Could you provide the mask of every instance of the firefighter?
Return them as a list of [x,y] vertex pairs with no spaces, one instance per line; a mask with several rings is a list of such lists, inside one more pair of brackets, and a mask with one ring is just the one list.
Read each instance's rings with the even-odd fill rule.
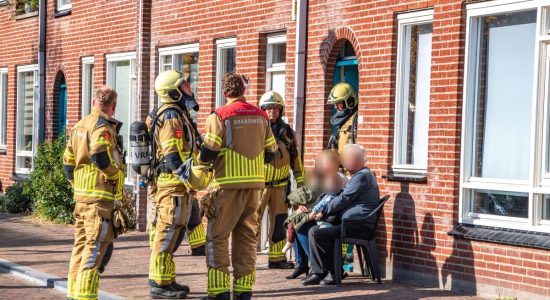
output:
[[[286,257],[282,250],[285,244],[286,229],[284,223],[288,215],[288,205],[286,200],[288,192],[290,188],[290,172],[292,171],[298,187],[303,186],[303,167],[294,132],[291,128],[282,118],[284,114],[284,102],[282,96],[275,92],[271,91],[264,94],[261,98],[259,104],[260,108],[266,112],[269,118],[272,131],[274,135],[278,148],[274,160],[264,166],[264,170],[266,178],[265,187],[263,191],[258,214],[260,224],[266,207],[268,207],[269,227],[268,234],[269,238],[268,265],[269,269],[290,269],[294,267],[293,263],[288,262]],[[261,230],[259,225],[258,232]]]
[[269,123],[267,113],[245,101],[245,77],[234,73],[227,73],[223,80],[223,91],[228,104],[215,110],[206,120],[206,133],[199,160],[201,164],[213,164],[213,179],[210,192],[202,202],[208,220],[206,253],[207,257],[208,295],[201,299],[230,299],[230,259],[228,238],[232,235],[233,294],[235,299],[250,299],[252,295],[252,288],[255,281],[255,273],[259,201],[265,184],[264,163],[269,162],[273,159],[277,148]]
[[98,299],[98,294],[100,274],[105,266],[104,258],[114,239],[113,226],[113,209],[115,200],[121,200],[125,174],[124,152],[119,133],[122,124],[113,118],[117,102],[117,93],[109,87],[103,86],[95,92],[92,112],[74,125],[67,133],[67,140],[66,147],[63,157],[64,170],[67,178],[71,183],[74,193],[75,207],[74,211],[75,223],[75,239],[70,262],[67,289],[67,299]]
[[327,149],[333,149],[338,151],[341,156],[344,146],[348,144],[355,144],[357,132],[358,100],[357,96],[352,86],[347,83],[338,83],[333,88],[330,93],[327,104],[334,105],[336,112],[331,118],[331,125],[336,128],[329,140]]
[[154,205],[156,210],[154,232],[151,244],[152,251],[150,260],[149,277],[150,293],[152,298],[175,299],[181,299],[186,298],[190,287],[175,282],[176,272],[173,254],[181,232],[187,229],[193,198],[188,189],[180,179],[179,175],[186,160],[193,157],[194,152],[199,152],[195,142],[197,138],[187,111],[190,103],[196,103],[187,81],[187,74],[170,69],[159,74],[155,81],[155,90],[163,105],[149,115],[147,122],[152,138],[153,151],[152,168],[153,185],[152,189]]

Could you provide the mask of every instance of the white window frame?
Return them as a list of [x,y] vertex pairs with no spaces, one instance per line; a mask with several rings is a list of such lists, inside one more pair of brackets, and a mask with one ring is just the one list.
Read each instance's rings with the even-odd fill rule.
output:
[[223,67],[220,62],[222,61],[222,50],[231,48],[235,48],[236,52],[237,38],[225,38],[216,40],[216,86],[215,103],[215,107],[220,107],[225,104],[225,100],[223,94],[223,82],[222,84],[223,77],[222,72],[223,74]]
[[[159,51],[159,60],[158,71],[159,73],[163,71],[163,66],[166,66],[162,62],[162,57],[170,55],[172,56],[171,61],[171,68],[173,71],[174,67],[175,57],[173,56],[178,55],[192,53],[199,53],[199,43],[191,43],[193,44],[188,44],[159,48],[158,53]],[[160,99],[158,101],[159,106],[161,104]]]
[[[7,105],[8,77],[8,68],[0,68],[0,150],[7,150],[7,121],[6,123],[7,115]],[[6,77],[4,82],[3,77]]]
[[27,72],[33,72],[34,76],[33,111],[33,116],[37,105],[38,97],[38,65],[26,65],[17,67],[17,105],[16,114],[17,118],[16,123],[16,146],[15,169],[15,173],[20,174],[29,174],[33,168],[23,168],[18,165],[18,157],[29,157],[34,161],[34,150],[36,147],[38,141],[37,137],[35,133],[34,122],[32,130],[33,134],[32,139],[32,147],[31,151],[20,151],[21,144],[20,146],[21,141],[17,132],[21,131],[22,121],[19,116],[22,103],[23,86],[21,83],[21,74]]
[[[89,89],[87,77],[87,72],[91,66],[94,66],[95,61],[93,55],[88,57],[82,57],[82,98],[81,96],[82,102],[81,113],[82,117],[87,116],[91,111],[91,109],[87,109],[92,107],[92,101],[94,96],[92,91],[92,95],[90,95],[90,99],[87,99],[86,91]],[[94,77],[94,69],[92,69],[91,79],[92,85],[93,89]]]
[[[550,69],[550,45],[550,36],[548,32],[548,17],[550,13],[550,1],[498,0],[471,4],[466,5],[467,11],[464,78],[464,96],[462,116],[460,184],[459,195],[459,222],[469,224],[511,228],[544,232],[550,232],[550,221],[541,219],[541,211],[543,194],[550,194],[550,185],[545,186],[541,180],[543,156],[540,145],[544,139],[543,134],[547,129],[542,129],[549,124],[545,108],[550,100],[545,100],[548,90],[545,81],[550,80],[550,74],[546,74]],[[533,107],[532,113],[529,180],[509,180],[473,177],[472,167],[473,153],[473,140],[476,109],[473,97],[476,89],[469,78],[475,78],[476,66],[476,50],[474,46],[477,42],[477,36],[473,33],[477,27],[477,19],[484,16],[537,9],[536,42],[534,57]],[[520,218],[472,213],[473,200],[471,196],[474,190],[489,190],[525,193],[529,195],[528,206],[528,218]],[[544,31],[542,25],[546,25]]]
[[[134,120],[136,109],[138,109],[135,104],[136,91],[135,90],[137,81],[136,64],[136,52],[127,52],[125,53],[115,53],[106,55],[107,72],[106,81],[108,86],[114,86],[113,82],[114,74],[115,70],[111,67],[111,64],[121,61],[130,61],[130,76],[129,81],[130,92],[129,107],[124,108],[124,107],[117,106],[117,110],[124,109],[128,109],[129,113],[129,118],[127,126],[130,127],[130,125]],[[130,185],[134,184],[133,178],[135,177],[135,173],[132,169],[130,162],[129,151],[128,152],[129,143],[125,143],[124,146],[126,150],[127,154],[126,158],[127,166],[127,174],[125,180],[125,184]],[[129,136],[125,138],[125,142],[129,140]],[[129,129],[128,132],[129,135]]]
[[[286,47],[287,40],[286,32],[277,33],[271,34],[267,36],[267,43],[266,66],[266,92],[272,91],[271,81],[272,83],[272,77],[273,73],[286,72],[286,62],[280,63],[272,63],[273,57],[273,46],[279,44],[285,44]],[[286,73],[285,75],[285,83],[286,81]],[[282,95],[284,99],[285,95]]]
[[57,11],[61,11],[68,10],[72,9],[72,0],[71,2],[67,4],[63,4],[62,1],[63,0],[57,0]]
[[404,39],[404,26],[433,23],[433,9],[414,12],[399,14],[397,17],[398,21],[397,54],[396,81],[395,89],[396,91],[396,100],[394,132],[394,153],[393,158],[392,171],[397,174],[402,174],[427,175],[427,165],[402,164],[403,146],[403,130],[408,123],[401,119],[407,99],[403,92],[404,86],[410,82],[404,80],[404,68],[405,60],[407,56],[403,55]]

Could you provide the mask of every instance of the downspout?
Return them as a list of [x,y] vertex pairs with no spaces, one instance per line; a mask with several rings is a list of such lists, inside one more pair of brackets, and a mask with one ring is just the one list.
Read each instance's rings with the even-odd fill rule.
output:
[[[33,145],[33,157],[36,157],[38,144],[43,143],[45,139],[45,108],[46,86],[46,27],[47,5],[46,0],[39,0],[39,6],[38,43],[38,103],[34,103],[39,107],[34,113],[35,120],[37,120],[34,127],[33,134],[37,138],[33,139],[37,142]],[[34,159],[33,161],[33,168],[34,166]]]
[[304,128],[304,124],[303,120],[304,116],[305,98],[305,79],[306,57],[307,31],[307,18],[308,0],[297,0],[296,40],[295,63],[295,73],[293,113],[293,128],[296,133],[296,140],[299,142],[301,153],[304,153],[303,136]]

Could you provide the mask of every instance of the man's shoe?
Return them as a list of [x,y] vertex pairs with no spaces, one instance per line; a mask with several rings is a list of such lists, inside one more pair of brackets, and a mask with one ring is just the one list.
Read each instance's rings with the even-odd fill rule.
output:
[[269,262],[268,267],[270,269],[290,269],[294,268],[294,264],[290,262],[286,261],[276,261],[274,262]]
[[231,296],[230,292],[224,292],[219,294],[218,294],[215,296],[210,295],[206,296],[204,296],[200,297],[200,300],[231,300]]
[[324,274],[316,274],[314,273],[309,276],[301,281],[302,285],[307,286],[313,285],[317,285],[328,275]]
[[178,291],[184,291],[186,293],[190,293],[190,289],[189,286],[182,284],[178,284],[180,283],[173,282],[170,286],[174,289]]
[[[329,273],[325,279],[323,279],[320,283],[321,286],[330,286],[335,285],[334,274]],[[348,277],[348,273],[344,272],[343,274],[342,272],[342,280]]]
[[163,286],[151,287],[150,294],[153,299],[183,299],[187,298],[187,293],[183,291],[178,291],[173,288],[169,285],[170,286]]
[[205,256],[205,245],[203,245],[196,248],[192,248],[191,251],[191,256]]
[[293,272],[288,277],[287,275],[286,279],[295,279],[300,276],[300,275],[305,274],[307,275],[309,272],[309,268],[307,267],[296,267]]
[[238,293],[234,293],[233,298],[235,300],[248,300],[252,299],[252,293],[250,292],[242,292]]

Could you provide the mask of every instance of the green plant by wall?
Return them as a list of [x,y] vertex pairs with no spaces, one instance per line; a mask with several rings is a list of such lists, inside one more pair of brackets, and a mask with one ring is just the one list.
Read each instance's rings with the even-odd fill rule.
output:
[[23,194],[23,191],[28,182],[15,182],[12,186],[8,187],[4,195],[0,196],[0,211],[4,212],[13,213],[21,213],[30,212],[32,208],[32,203],[30,198]]
[[63,155],[65,148],[65,141],[64,134],[60,134],[59,138],[53,141],[42,144],[38,146],[37,156],[34,161],[34,170],[30,173],[28,182],[23,193],[33,201],[33,213],[52,221],[63,223],[74,223],[73,212],[74,206],[72,189],[64,174],[63,167]]

